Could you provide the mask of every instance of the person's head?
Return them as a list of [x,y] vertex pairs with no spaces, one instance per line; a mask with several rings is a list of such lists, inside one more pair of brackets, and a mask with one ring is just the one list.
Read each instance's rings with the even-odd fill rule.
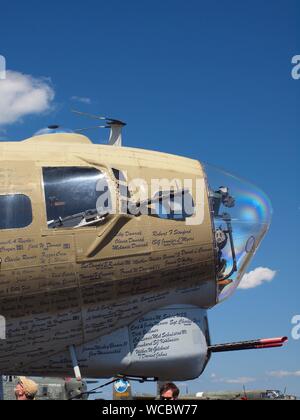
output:
[[34,400],[36,395],[38,391],[38,385],[33,381],[25,377],[19,377],[18,380],[15,390],[16,399],[19,400]]
[[179,395],[179,390],[177,386],[175,384],[171,383],[167,383],[163,385],[160,390],[160,399],[163,400],[177,400]]

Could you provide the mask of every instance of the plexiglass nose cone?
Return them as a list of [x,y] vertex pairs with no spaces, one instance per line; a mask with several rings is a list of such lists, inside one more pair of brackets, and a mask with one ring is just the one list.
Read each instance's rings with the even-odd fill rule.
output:
[[247,267],[259,246],[270,226],[272,215],[272,208],[271,203],[268,197],[262,190],[248,182],[226,172],[208,165],[204,165],[207,178],[207,185],[211,209],[211,215],[213,223],[216,254],[216,268],[219,297],[220,302],[232,295],[240,283]]

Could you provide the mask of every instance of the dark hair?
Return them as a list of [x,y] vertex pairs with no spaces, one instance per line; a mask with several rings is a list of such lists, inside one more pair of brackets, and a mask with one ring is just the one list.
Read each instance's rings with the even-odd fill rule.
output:
[[166,392],[170,390],[173,392],[173,396],[174,398],[178,398],[180,392],[177,386],[173,383],[166,383],[161,387],[160,392],[160,396],[161,396]]

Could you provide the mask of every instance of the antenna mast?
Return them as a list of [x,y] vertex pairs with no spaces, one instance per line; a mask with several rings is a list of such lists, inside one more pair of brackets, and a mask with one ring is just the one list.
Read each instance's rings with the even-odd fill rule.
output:
[[77,132],[82,132],[90,129],[103,128],[109,128],[110,130],[110,134],[108,144],[112,146],[121,147],[122,145],[122,131],[123,129],[126,125],[127,124],[119,120],[114,119],[101,116],[99,116],[78,111],[74,110],[72,110],[73,113],[93,119],[105,121],[105,125],[101,125],[92,127],[79,129],[75,130]]

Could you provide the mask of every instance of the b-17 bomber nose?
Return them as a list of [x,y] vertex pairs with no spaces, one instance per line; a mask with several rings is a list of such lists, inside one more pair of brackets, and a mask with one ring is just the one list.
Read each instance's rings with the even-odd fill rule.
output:
[[207,185],[210,203],[212,222],[214,233],[216,256],[216,264],[217,280],[219,287],[219,301],[222,301],[232,295],[239,285],[241,281],[246,269],[268,230],[272,219],[272,206],[268,197],[262,190],[248,182],[209,165],[203,165],[207,176]]

